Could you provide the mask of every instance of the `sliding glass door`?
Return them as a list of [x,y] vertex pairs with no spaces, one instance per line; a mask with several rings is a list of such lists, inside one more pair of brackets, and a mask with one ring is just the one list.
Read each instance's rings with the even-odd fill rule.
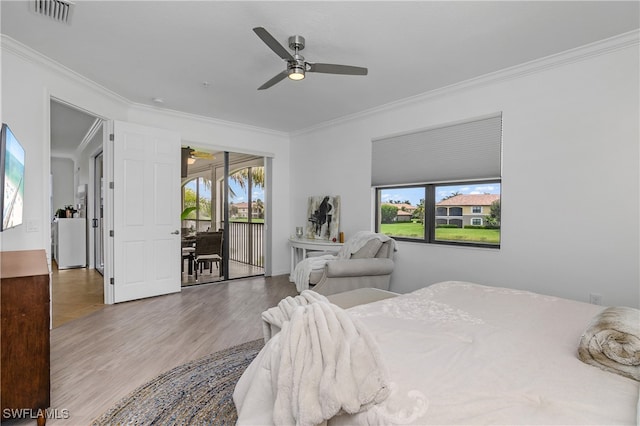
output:
[[227,215],[228,243],[230,268],[229,269],[229,278],[237,278],[264,274],[264,233],[265,211],[265,179],[264,158],[256,157],[248,159],[243,157],[237,158],[230,154],[228,173],[225,180],[228,186],[227,201]]
[[[183,178],[182,187],[183,285],[187,285],[264,275],[264,257],[265,179],[264,157],[230,152],[209,152],[199,149],[197,158],[193,158],[187,165],[187,176]],[[188,251],[194,249],[195,254],[197,235],[205,232],[222,232],[223,237],[222,258],[220,265],[214,264],[213,268],[194,269],[194,255],[190,255]]]

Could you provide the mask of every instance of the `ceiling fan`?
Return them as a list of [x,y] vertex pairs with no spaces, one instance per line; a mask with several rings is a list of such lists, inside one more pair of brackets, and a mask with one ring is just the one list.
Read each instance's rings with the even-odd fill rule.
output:
[[304,57],[298,53],[305,48],[305,40],[302,36],[296,35],[289,37],[288,42],[289,48],[294,51],[293,55],[283,46],[265,29],[261,27],[257,27],[252,29],[256,34],[264,43],[287,63],[286,69],[269,80],[257,89],[262,90],[269,88],[287,77],[293,80],[301,80],[305,78],[305,72],[311,72],[348,75],[367,75],[368,71],[367,68],[354,66],[320,63],[312,63],[305,61]]
[[198,151],[187,146],[186,148],[182,148],[186,155],[188,159],[188,164],[193,164],[198,159],[204,159],[211,160],[216,159],[214,155],[210,153],[202,151]]

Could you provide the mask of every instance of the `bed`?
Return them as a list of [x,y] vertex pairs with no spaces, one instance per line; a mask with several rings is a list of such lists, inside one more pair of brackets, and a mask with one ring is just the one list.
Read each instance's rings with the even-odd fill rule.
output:
[[[355,414],[339,414],[329,419],[329,425],[376,424],[465,424],[537,424],[541,425],[636,424],[639,395],[639,381],[582,362],[577,355],[578,343],[590,323],[605,307],[522,291],[463,282],[450,281],[432,285],[411,293],[349,308],[345,311],[374,338],[388,376],[388,392],[382,401],[368,405]],[[273,424],[275,394],[274,367],[279,359],[280,332],[270,340],[238,382],[234,396],[240,425]]]

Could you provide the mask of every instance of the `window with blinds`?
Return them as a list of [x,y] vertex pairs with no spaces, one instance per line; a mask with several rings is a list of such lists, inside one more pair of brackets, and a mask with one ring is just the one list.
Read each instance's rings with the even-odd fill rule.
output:
[[376,191],[376,230],[398,239],[433,243],[458,244],[496,248],[500,246],[500,235],[502,119],[501,113],[436,127],[416,132],[374,140],[372,148],[372,185]]

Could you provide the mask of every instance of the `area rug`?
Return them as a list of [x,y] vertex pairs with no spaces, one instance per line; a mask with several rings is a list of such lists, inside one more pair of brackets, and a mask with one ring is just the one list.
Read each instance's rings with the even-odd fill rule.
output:
[[237,413],[232,397],[235,386],[239,378],[264,345],[263,338],[223,350],[179,366],[162,374],[134,391],[98,418],[92,422],[92,426],[137,425],[234,425],[237,419]]

